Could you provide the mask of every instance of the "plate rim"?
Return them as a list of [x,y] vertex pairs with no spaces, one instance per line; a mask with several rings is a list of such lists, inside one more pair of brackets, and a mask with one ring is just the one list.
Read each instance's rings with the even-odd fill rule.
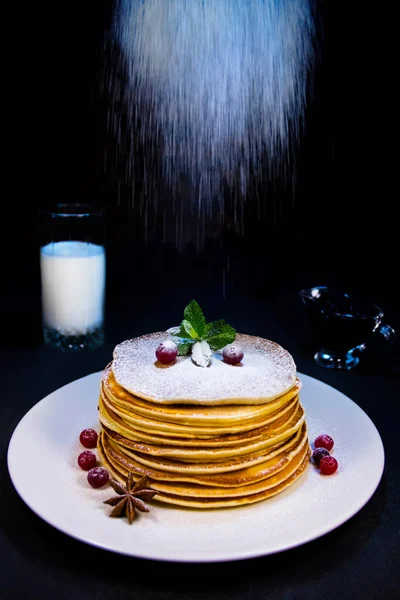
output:
[[366,418],[376,437],[380,453],[380,469],[372,486],[362,497],[358,503],[350,508],[347,512],[343,512],[325,528],[306,536],[302,536],[301,541],[295,541],[291,543],[285,543],[271,550],[263,550],[259,548],[252,550],[243,550],[222,556],[218,555],[204,557],[170,557],[151,555],[147,553],[133,552],[116,548],[109,544],[82,536],[67,529],[48,516],[30,501],[29,497],[20,488],[12,466],[14,450],[19,429],[23,427],[25,419],[28,420],[30,415],[41,406],[51,402],[52,397],[70,386],[90,378],[100,378],[102,371],[97,371],[71,381],[54,390],[34,404],[22,417],[14,429],[9,441],[7,452],[7,466],[10,478],[16,492],[29,509],[40,519],[60,532],[78,541],[102,550],[129,557],[164,562],[203,564],[244,560],[281,553],[303,545],[328,534],[348,521],[364,507],[375,493],[381,482],[385,467],[385,452],[383,442],[377,427],[369,416],[357,403],[335,387],[305,373],[297,372],[298,377],[303,380],[307,379],[314,385],[321,385],[330,388],[333,392],[342,396],[357,410]]

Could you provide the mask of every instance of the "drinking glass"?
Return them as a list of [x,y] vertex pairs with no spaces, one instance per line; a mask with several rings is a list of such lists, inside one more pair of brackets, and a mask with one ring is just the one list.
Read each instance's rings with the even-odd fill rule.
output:
[[58,204],[50,209],[42,209],[39,216],[40,226],[40,257],[43,335],[45,345],[67,351],[73,351],[97,347],[104,342],[105,265],[104,230],[104,211],[86,204]]

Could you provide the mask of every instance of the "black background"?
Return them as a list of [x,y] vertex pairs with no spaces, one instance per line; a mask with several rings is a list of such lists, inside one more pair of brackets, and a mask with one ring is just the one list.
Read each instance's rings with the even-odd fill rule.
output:
[[[5,295],[8,311],[17,305],[21,321],[40,323],[40,308],[38,301],[37,207],[57,202],[87,202],[107,208],[108,277],[124,278],[124,296],[144,290],[158,294],[159,287],[173,289],[185,282],[199,283],[190,295],[201,290],[200,282],[214,280],[217,290],[229,256],[229,273],[225,273],[223,296],[234,302],[237,292],[270,299],[280,291],[333,282],[349,291],[357,291],[383,307],[393,323],[396,302],[393,284],[398,256],[396,207],[393,189],[395,165],[390,142],[393,136],[390,91],[386,76],[389,57],[385,44],[384,15],[369,13],[353,4],[351,8],[322,1],[316,3],[320,23],[319,58],[314,79],[314,92],[307,109],[305,135],[298,154],[298,175],[294,201],[277,192],[265,191],[264,205],[268,207],[262,220],[250,214],[245,222],[245,235],[234,235],[226,226],[208,240],[199,254],[190,245],[179,252],[173,246],[163,247],[157,230],[145,240],[143,218],[131,210],[129,201],[118,201],[118,174],[103,171],[105,150],[112,156],[114,141],[105,128],[106,100],[99,92],[105,60],[103,45],[113,14],[112,0],[54,6],[48,3],[24,8],[24,19],[13,13],[10,22],[21,23],[10,47],[11,73],[6,100],[10,102],[11,119],[4,118],[5,132],[10,131],[6,168],[2,243],[14,245],[5,255]],[[120,271],[120,257],[128,251],[131,258]],[[31,297],[21,310],[18,300],[22,293]],[[273,219],[273,206],[284,206],[281,215]]]
[[[311,359],[316,348],[310,336],[297,292],[309,285],[332,285],[357,293],[383,307],[387,321],[399,329],[397,285],[399,252],[395,185],[396,167],[392,145],[396,138],[392,83],[388,71],[391,53],[388,44],[391,16],[385,10],[370,11],[364,3],[317,2],[323,31],[313,99],[308,106],[305,137],[299,153],[299,173],[295,199],[279,220],[247,218],[244,237],[225,229],[207,239],[200,253],[191,244],[182,250],[162,244],[156,233],[145,241],[141,222],[123,201],[118,207],[116,179],[103,171],[104,151],[114,144],[105,130],[105,104],[98,92],[103,62],[103,38],[111,19],[113,4],[110,0],[43,4],[14,7],[3,21],[8,37],[8,84],[3,92],[7,108],[3,115],[5,167],[3,182],[1,309],[1,353],[7,390],[2,405],[1,459],[4,544],[7,555],[1,583],[0,597],[15,598],[20,593],[64,598],[125,597],[133,592],[145,598],[202,597],[272,598],[353,597],[362,591],[365,597],[394,598],[399,581],[395,572],[398,555],[398,472],[396,435],[382,402],[395,410],[399,364],[398,344],[387,348],[383,342],[372,342],[359,368],[351,373],[333,373],[318,368]],[[162,329],[178,322],[186,302],[195,297],[210,320],[223,317],[240,331],[275,339],[293,354],[300,370],[332,384],[358,402],[374,420],[383,437],[387,459],[386,475],[377,493],[363,511],[335,532],[298,550],[240,565],[173,566],[126,559],[91,549],[63,536],[32,515],[15,493],[7,475],[6,450],[13,429],[30,406],[61,385],[105,366],[116,343],[133,335]],[[107,253],[106,346],[85,355],[59,355],[42,347],[37,222],[37,208],[56,202],[89,202],[107,209]],[[280,202],[268,192],[266,203]]]

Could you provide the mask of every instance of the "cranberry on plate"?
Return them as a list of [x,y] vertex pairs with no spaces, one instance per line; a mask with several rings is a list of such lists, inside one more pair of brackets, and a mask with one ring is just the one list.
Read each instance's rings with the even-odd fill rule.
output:
[[95,454],[89,450],[87,450],[81,453],[80,453],[77,460],[78,464],[83,470],[88,471],[96,466],[97,459]]
[[334,473],[338,468],[338,463],[336,459],[332,456],[324,456],[320,461],[319,466],[320,472],[325,475],[330,475]]
[[314,442],[314,446],[315,448],[319,448],[321,447],[326,449],[329,451],[333,448],[334,444],[334,441],[331,436],[330,436],[326,434],[322,434],[317,437]]
[[81,443],[81,444],[87,448],[95,448],[97,445],[98,433],[93,429],[88,428],[84,430],[80,433],[79,439]]
[[95,467],[90,470],[87,476],[88,483],[94,488],[99,488],[103,486],[108,482],[109,478],[109,474],[107,470],[101,467]]

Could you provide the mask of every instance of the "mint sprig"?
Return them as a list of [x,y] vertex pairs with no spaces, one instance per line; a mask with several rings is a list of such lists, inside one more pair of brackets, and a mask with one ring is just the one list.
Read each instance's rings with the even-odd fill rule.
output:
[[186,307],[184,310],[184,319],[183,323],[189,323],[195,332],[197,336],[201,339],[203,335],[206,325],[205,318],[201,309],[198,303],[193,299]]
[[207,324],[203,313],[198,303],[193,299],[184,310],[184,318],[178,330],[173,332],[172,335],[177,338],[178,354],[182,356],[190,353],[193,345],[197,342],[206,341],[212,350],[218,350],[233,342],[236,337],[236,330],[223,320],[218,320]]

